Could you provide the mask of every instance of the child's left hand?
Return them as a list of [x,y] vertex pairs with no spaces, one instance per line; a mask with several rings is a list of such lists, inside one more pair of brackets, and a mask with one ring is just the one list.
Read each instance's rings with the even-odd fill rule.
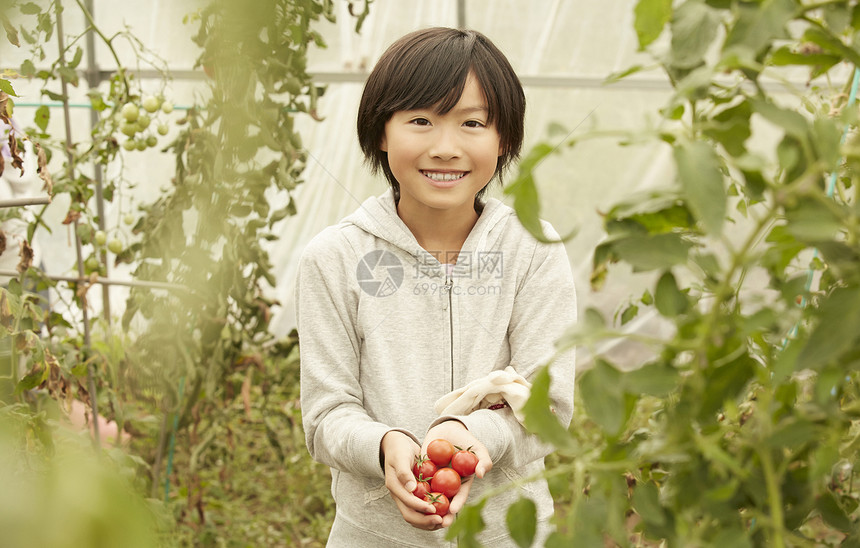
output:
[[421,454],[426,454],[428,444],[435,439],[446,439],[458,447],[469,448],[477,455],[478,461],[474,475],[463,479],[460,489],[455,496],[451,499],[448,514],[443,517],[442,527],[447,527],[452,524],[456,515],[464,506],[468,498],[472,483],[476,477],[481,479],[492,468],[493,464],[486,447],[474,437],[464,424],[456,420],[449,420],[432,427],[426,435],[421,448]]

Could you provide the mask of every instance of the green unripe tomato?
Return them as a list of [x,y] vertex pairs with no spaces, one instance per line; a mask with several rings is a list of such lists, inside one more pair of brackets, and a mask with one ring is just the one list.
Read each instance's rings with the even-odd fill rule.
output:
[[132,151],[136,149],[136,144],[134,140],[130,139],[128,139],[122,143],[123,148],[128,151]]
[[166,114],[168,114],[172,112],[174,108],[174,106],[172,102],[168,101],[164,101],[161,106],[161,110]]
[[100,264],[98,260],[95,256],[90,256],[85,262],[85,266],[87,271],[91,272],[95,272],[99,270]]
[[120,130],[123,134],[129,137],[133,137],[137,133],[139,129],[137,123],[130,123],[126,122],[121,125]]
[[121,253],[123,249],[123,245],[121,241],[117,238],[112,238],[108,244],[108,248],[111,253],[117,254]]
[[137,120],[136,124],[141,131],[146,129],[151,123],[151,119],[149,115],[145,114],[141,114]]
[[136,140],[135,143],[136,149],[140,151],[146,150],[147,146],[146,141],[141,139],[142,140]]
[[125,224],[130,226],[134,223],[135,219],[133,215],[129,213],[130,214],[126,214],[123,218],[123,221]]
[[102,246],[106,243],[107,239],[106,233],[102,230],[98,230],[95,234],[94,237],[94,241],[97,245]]
[[137,120],[139,116],[139,110],[137,106],[132,103],[127,103],[122,107],[121,112],[126,121],[133,122]]
[[164,123],[160,123],[157,127],[157,131],[160,135],[164,136],[168,133],[169,129],[168,125]]
[[146,140],[146,143],[148,147],[154,147],[156,146],[158,142],[157,138],[153,135],[149,135]]
[[151,95],[144,98],[142,102],[142,105],[145,110],[150,113],[156,112],[160,108],[160,103],[157,97]]

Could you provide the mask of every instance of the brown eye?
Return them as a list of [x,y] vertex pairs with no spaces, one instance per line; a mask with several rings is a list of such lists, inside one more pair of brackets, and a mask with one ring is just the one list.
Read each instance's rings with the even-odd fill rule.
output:
[[482,122],[475,120],[471,120],[464,123],[465,127],[476,128],[485,127],[485,126]]

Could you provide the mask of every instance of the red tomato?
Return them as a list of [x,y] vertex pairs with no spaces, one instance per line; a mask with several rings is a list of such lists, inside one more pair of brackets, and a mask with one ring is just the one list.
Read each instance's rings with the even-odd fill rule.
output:
[[442,493],[432,492],[434,493],[428,493],[423,499],[430,503],[435,507],[437,515],[442,516],[447,514],[450,503],[447,497]]
[[422,477],[418,477],[418,481],[416,487],[412,492],[414,495],[420,499],[424,499],[426,494],[430,493],[430,487],[429,480]]
[[452,458],[451,463],[451,467],[462,477],[473,475],[478,462],[478,458],[475,453],[468,449],[457,451]]
[[424,479],[431,479],[436,472],[437,466],[432,461],[426,458],[426,456],[420,456],[416,458],[416,462],[413,468],[413,473],[416,478],[419,478],[423,476]]
[[458,473],[451,468],[446,467],[437,470],[431,481],[431,491],[441,493],[450,498],[454,496],[459,491],[461,484],[461,479]]
[[444,439],[437,439],[430,442],[427,447],[427,456],[439,467],[447,466],[450,462],[455,450],[454,446],[448,441]]

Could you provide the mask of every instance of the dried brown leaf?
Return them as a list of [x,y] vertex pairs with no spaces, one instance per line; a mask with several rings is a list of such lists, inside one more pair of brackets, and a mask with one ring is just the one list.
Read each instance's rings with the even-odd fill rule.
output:
[[34,255],[33,249],[25,239],[20,244],[20,249],[19,254],[20,260],[17,269],[19,273],[23,273],[32,266]]
[[78,220],[81,216],[81,212],[77,210],[70,209],[67,214],[66,218],[61,223],[65,225],[69,225],[73,223]]
[[4,290],[0,292],[0,322],[6,329],[11,328],[14,317],[11,311],[10,305],[7,296],[7,292]]
[[0,254],[2,254],[6,249],[7,243],[7,239],[5,234],[6,233],[1,230],[0,231]]
[[14,133],[10,131],[8,139],[9,148],[13,167],[19,169],[20,175],[23,176],[24,174],[24,167],[23,160],[18,149],[17,139],[15,137]]
[[53,181],[47,166],[47,159],[45,151],[42,148],[39,143],[35,143],[35,147],[37,152],[37,161],[38,167],[37,171],[44,184],[43,189],[51,196],[53,196]]

